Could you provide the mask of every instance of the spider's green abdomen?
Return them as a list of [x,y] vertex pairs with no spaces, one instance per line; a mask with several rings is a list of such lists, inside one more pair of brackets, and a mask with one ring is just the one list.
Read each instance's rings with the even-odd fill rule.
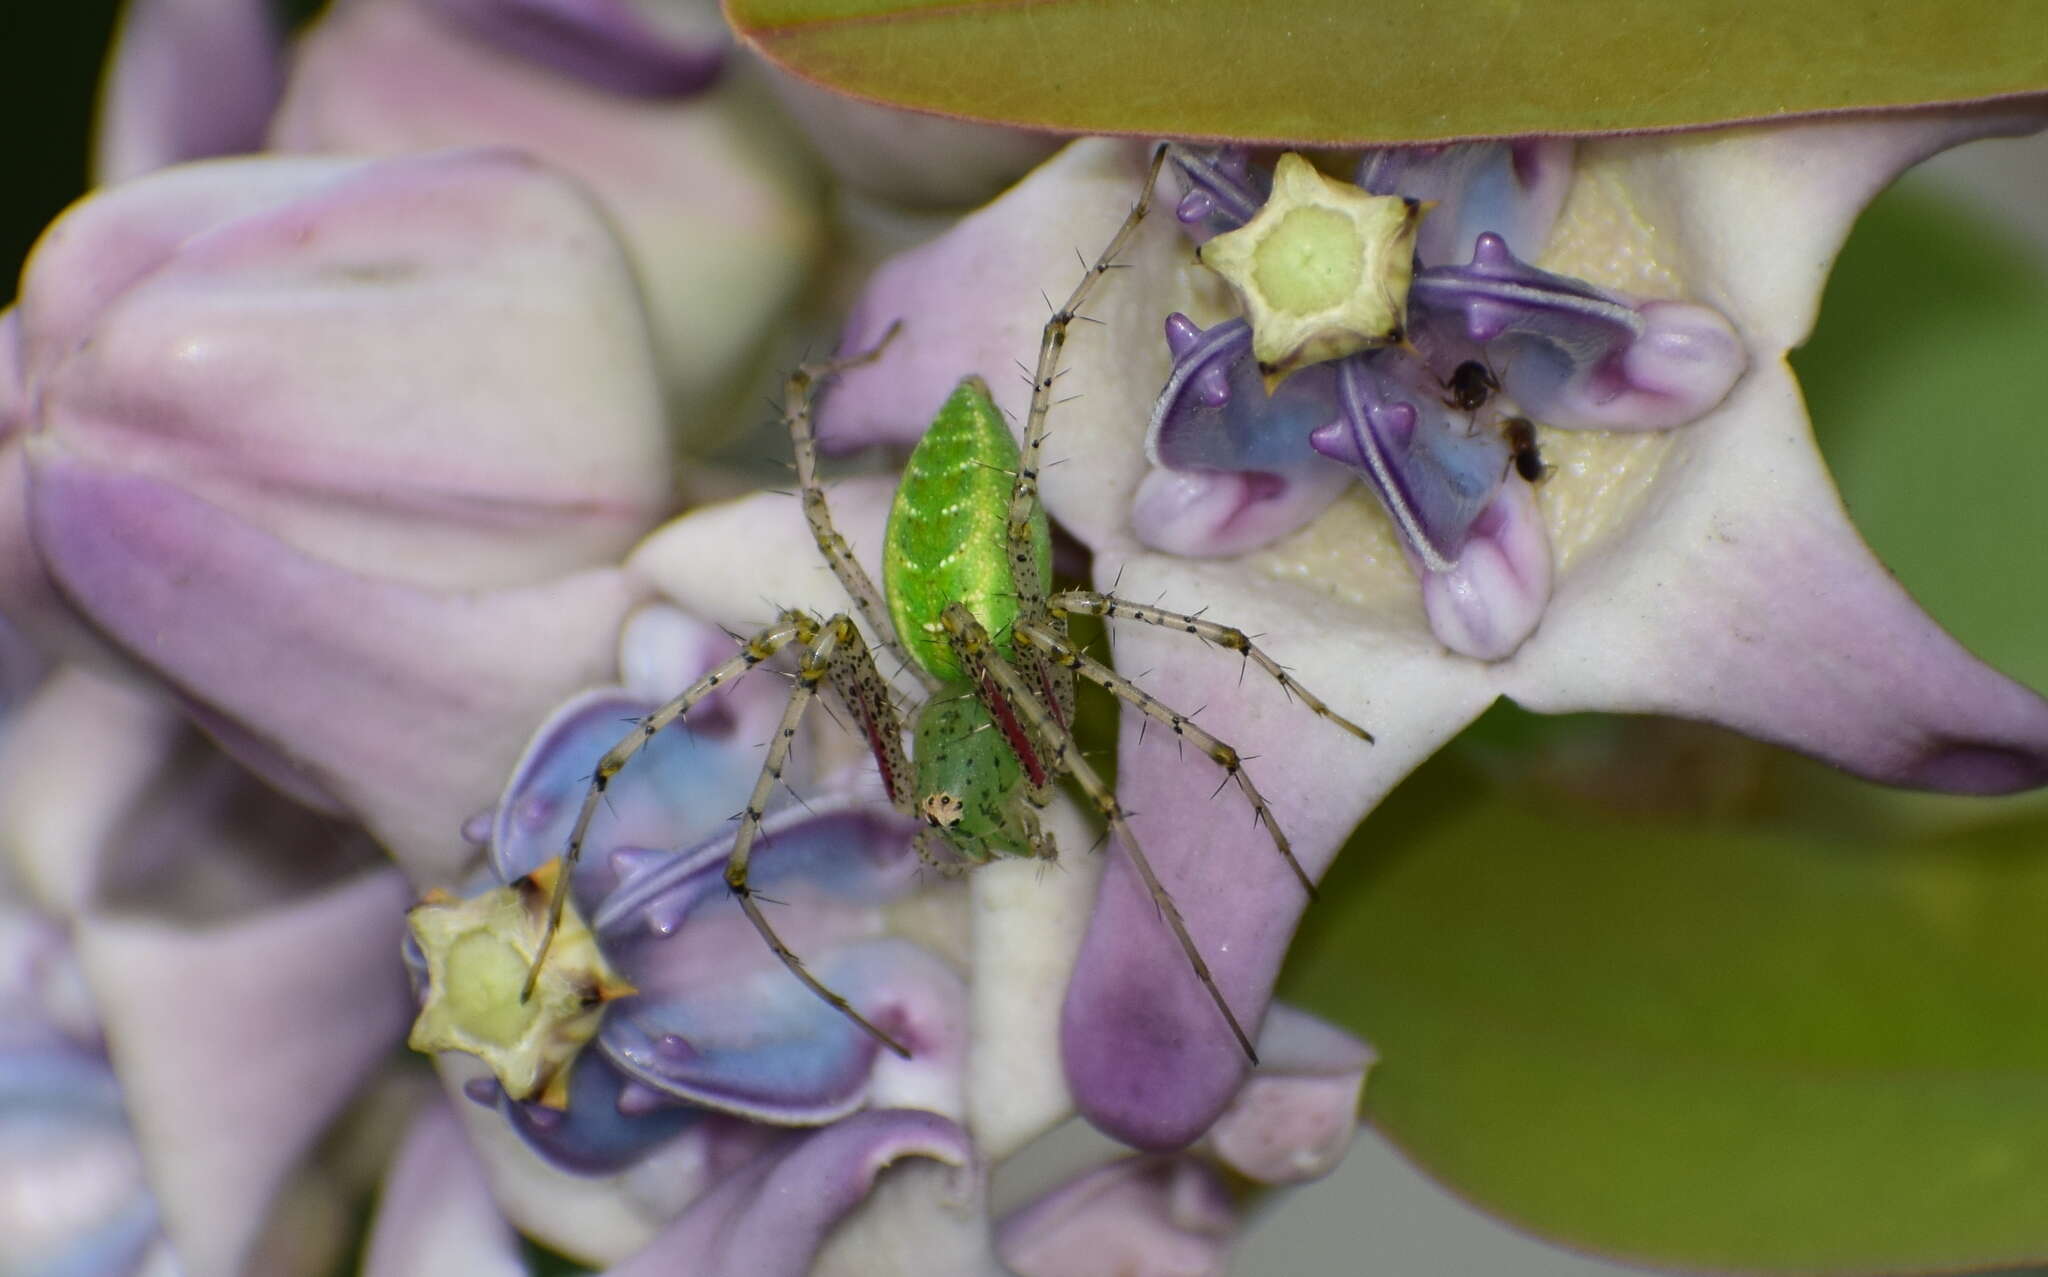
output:
[[[993,637],[1005,655],[1013,655],[1009,629],[1017,613],[1017,590],[1007,555],[1005,526],[1020,453],[1007,424],[979,376],[961,381],[912,453],[895,497],[884,540],[883,585],[892,621],[915,661],[938,679],[951,683],[965,678],[949,647],[938,617],[948,601],[960,601]],[[1050,536],[1043,510],[1034,507],[1030,538],[1042,581],[1050,578]]]

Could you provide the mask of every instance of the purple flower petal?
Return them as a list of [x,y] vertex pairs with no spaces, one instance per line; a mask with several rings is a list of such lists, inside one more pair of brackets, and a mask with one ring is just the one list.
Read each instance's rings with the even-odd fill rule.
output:
[[98,183],[115,184],[172,163],[256,150],[283,87],[280,40],[271,5],[261,0],[136,0],[124,8],[101,103],[93,168]]
[[[749,972],[726,970],[716,982],[700,976],[692,993],[632,1000],[608,1014],[598,1040],[608,1060],[625,1075],[673,1102],[686,1101],[777,1126],[816,1125],[840,1119],[864,1104],[880,1048],[879,1043],[775,964]],[[807,954],[818,977],[888,1028],[914,1030],[926,1022],[957,1026],[964,1016],[964,993],[956,976],[934,958],[904,941],[879,940]],[[947,1035],[955,1049],[918,1062],[924,1067],[959,1068],[961,1035],[955,1027]],[[912,1042],[913,1057],[935,1044]]]
[[1374,488],[1402,535],[1403,543],[1433,572],[1447,572],[1459,559],[1478,519],[1491,502],[1507,469],[1508,449],[1495,432],[1475,428],[1415,382],[1427,374],[1417,362],[1396,351],[1383,358],[1353,356],[1336,364],[1340,416],[1311,434],[1310,443],[1321,454],[1356,470]]
[[997,197],[1013,182],[1060,147],[1063,139],[1035,131],[931,114],[853,97],[816,85],[764,59],[767,83],[788,115],[797,122],[834,178],[855,192],[882,202],[884,207],[867,213],[879,224],[890,225],[889,215],[898,205],[913,213],[900,224],[922,239],[930,227],[916,219],[916,211],[930,209],[965,210]]
[[628,0],[424,0],[425,6],[503,50],[610,92],[655,97],[684,97],[703,91],[720,75],[731,43],[730,31],[706,9],[694,23],[687,5],[662,5],[666,20],[659,27]]
[[[760,678],[707,698],[687,722],[676,724],[643,747],[608,790],[593,823],[579,877],[600,873],[610,880],[606,857],[619,848],[674,850],[693,845],[727,827],[737,795],[744,795],[760,770],[759,743],[768,737],[788,693],[771,680]],[[611,689],[580,694],[560,707],[537,732],[511,775],[490,832],[492,864],[507,883],[562,855],[597,761],[658,703]],[[727,707],[736,693],[747,711],[744,729]]]
[[[604,207],[613,234],[626,246],[654,341],[636,337],[618,348],[620,355],[654,356],[674,420],[685,428],[723,420],[730,381],[799,290],[822,246],[817,187],[799,143],[750,97],[721,90],[686,99],[632,97],[598,91],[537,64],[499,53],[415,0],[357,0],[334,6],[298,40],[288,92],[271,125],[270,144],[276,151],[387,155],[476,146],[512,148],[575,180]],[[441,0],[445,3],[518,6],[518,0]]]
[[1457,344],[1466,343],[1500,371],[1501,385],[1527,415],[1555,428],[1662,429],[1692,422],[1719,403],[1746,367],[1748,357],[1728,320],[1709,307],[1674,301],[1635,301],[1616,292],[1530,267],[1515,258],[1500,235],[1480,234],[1468,265],[1431,267],[1416,274],[1409,296],[1415,340],[1427,350],[1448,345],[1456,354],[1447,364],[1468,356]]
[[1310,447],[1310,433],[1338,416],[1334,371],[1329,365],[1313,365],[1286,379],[1269,397],[1251,350],[1251,328],[1239,318],[1202,330],[1177,312],[1166,318],[1167,339],[1174,356],[1174,368],[1154,407],[1146,436],[1146,455],[1154,465],[1133,501],[1132,527],[1146,544],[1172,552],[1206,557],[1241,553],[1290,532],[1314,517],[1347,486],[1348,476]]
[[497,1211],[483,1167],[445,1103],[436,1101],[412,1117],[405,1139],[385,1176],[363,1259],[362,1277],[418,1277],[423,1274],[460,1272],[478,1277],[524,1277],[529,1271],[516,1234]]
[[[205,166],[210,191],[196,191],[190,172],[150,179],[99,196],[57,225],[55,241],[32,258],[24,279],[25,370],[37,402],[37,446],[168,479],[338,565],[428,585],[476,588],[533,582],[618,556],[667,505],[669,453],[633,276],[599,211],[575,185],[508,154],[468,152],[345,166],[254,160]],[[97,256],[103,251],[128,267],[116,273]],[[196,226],[195,209],[219,215]],[[327,180],[305,190],[310,171]]]
[[640,1161],[652,1149],[717,1116],[701,1108],[682,1106],[669,1099],[652,1105],[639,1100],[645,1088],[621,1071],[604,1052],[585,1050],[571,1065],[568,1108],[561,1110],[511,1100],[496,1082],[487,1078],[476,1082],[478,1095],[502,1111],[512,1128],[550,1164],[579,1175],[615,1173]]
[[[916,887],[919,867],[910,843],[917,824],[887,809],[878,791],[843,789],[820,794],[801,804],[788,800],[767,814],[752,851],[751,885],[779,898],[801,894],[831,904],[871,909],[906,894]],[[666,939],[708,925],[748,927],[722,878],[736,833],[727,812],[710,822],[720,828],[695,845],[672,853],[634,852],[616,858],[604,880],[615,882],[592,908],[591,926],[616,946],[648,933]],[[682,978],[639,969],[627,974],[644,987],[674,988]],[[747,792],[758,765],[729,794]]]
[[69,595],[117,642],[185,693],[232,717],[302,769],[318,787],[342,798],[421,881],[447,881],[467,853],[456,834],[465,816],[489,802],[530,724],[571,689],[603,679],[619,621],[634,601],[632,585],[616,570],[578,574],[537,588],[446,595],[370,580],[320,562],[168,485],[53,457],[38,466],[34,513],[36,542]]
[[137,1269],[147,1249],[160,1241],[158,1214],[124,1113],[120,1086],[101,1052],[79,1044],[37,1017],[36,1009],[10,1001],[0,989],[0,1011],[8,1016],[0,1031],[0,1240],[0,1256],[14,1273],[128,1273]]
[[1208,148],[1179,145],[1171,147],[1168,155],[1181,181],[1184,193],[1175,208],[1175,216],[1194,243],[1201,244],[1219,234],[1234,230],[1252,220],[1270,196],[1272,181],[1269,169],[1251,164],[1248,151],[1237,147]]
[[[685,1271],[705,1277],[804,1277],[833,1232],[844,1225],[905,1159],[930,1159],[945,1167],[966,1168],[973,1160],[967,1133],[943,1117],[915,1110],[872,1110],[854,1115],[814,1133],[791,1135],[778,1147],[724,1177],[638,1254],[609,1270],[609,1277],[652,1277]],[[864,1239],[879,1273],[910,1271],[916,1265],[935,1272],[987,1271],[957,1266],[963,1256],[947,1253],[935,1235],[890,1236],[887,1231]],[[929,1198],[940,1186],[919,1182],[919,1197]],[[955,1198],[968,1199],[973,1191],[963,1186],[952,1190]],[[978,1230],[980,1223],[969,1214],[963,1220]]]
[[1339,415],[1334,373],[1328,364],[1311,365],[1285,380],[1268,396],[1251,349],[1251,328],[1243,319],[1231,319],[1204,331],[1176,312],[1166,318],[1167,341],[1174,356],[1174,368],[1154,407],[1146,437],[1147,458],[1154,464],[1182,470],[1244,470],[1317,472],[1326,469],[1308,442],[1309,433]]
[[409,891],[399,873],[388,870],[355,878],[284,908],[199,931],[140,916],[93,914],[79,923],[79,952],[99,1003],[136,1131],[163,1209],[166,1231],[183,1263],[194,1272],[237,1272],[281,1183],[365,1077],[398,1044],[410,1007],[395,958]]
[[26,426],[29,409],[26,387],[22,365],[20,311],[15,306],[0,311],[0,447],[14,443],[14,436]]
[[109,866],[118,831],[137,805],[164,782],[168,762],[192,735],[169,699],[128,681],[115,681],[73,666],[59,669],[11,719],[0,752],[0,840],[9,858],[7,880],[19,885],[38,909],[54,918],[69,919],[96,904],[107,880],[120,878]]
[[[1274,655],[1344,714],[1375,731],[1379,742],[1369,747],[1315,718],[1233,658],[1152,626],[1120,626],[1115,639],[1119,664],[1134,670],[1173,670],[1169,703],[1201,712],[1198,722],[1239,750],[1308,873],[1319,876],[1358,820],[1389,788],[1480,712],[1495,696],[1475,664],[1443,661],[1441,646],[1424,631],[1359,634],[1339,625],[1347,613],[1325,601],[1228,578],[1213,569],[1147,555],[1124,563],[1098,557],[1095,572],[1104,584],[1121,572],[1125,589],[1169,607],[1210,605],[1212,617],[1261,629],[1274,616],[1296,617],[1284,646],[1268,637]],[[1065,1000],[1061,1044],[1076,1104],[1085,1117],[1113,1137],[1149,1151],[1184,1148],[1212,1125],[1245,1079],[1245,1059],[1121,851],[1112,846],[1097,905]],[[1134,829],[1240,1022],[1256,1033],[1280,962],[1307,897],[1232,788],[1217,791],[1219,773],[1208,761],[1127,715],[1119,732],[1119,794]]]
[[1802,344],[1811,331],[1826,276],[1858,213],[1905,169],[1945,149],[1976,138],[2028,134],[2044,127],[2041,111],[1959,106],[1804,121],[1782,121],[1768,128],[1735,129],[1700,140],[1704,145],[1675,147],[1647,137],[1583,143],[1614,181],[1655,192],[1672,241],[1691,247],[1684,258],[1692,295],[1724,314],[1748,342],[1755,362]]
[[1350,486],[1354,476],[1340,466],[1330,465],[1297,481],[1267,472],[1185,471],[1155,468],[1146,475],[1132,499],[1131,523],[1134,534],[1146,546],[1168,553],[1197,558],[1232,556],[1264,546],[1308,523]]
[[1190,1157],[1140,1157],[1123,1159],[1080,1176],[1006,1218],[998,1228],[998,1249],[1005,1263],[1021,1277],[1224,1277],[1238,1218],[1226,1186],[1214,1171]]
[[[990,205],[967,216],[944,235],[887,261],[875,271],[841,333],[840,351],[867,350],[899,319],[903,329],[876,362],[845,372],[823,398],[818,414],[820,443],[835,450],[915,443],[963,375],[982,375],[999,406],[1020,424],[1028,408],[1029,386],[1015,374],[1018,361],[1030,362],[1038,350],[1048,297],[1064,299],[1080,276],[1076,245],[1105,243],[1128,212],[1144,169],[1144,149],[1124,142],[1099,142],[1068,147]],[[1074,326],[1066,347],[1060,406],[1053,410],[1048,458],[1068,479],[1086,478],[1094,492],[1072,501],[1047,495],[1049,512],[1087,542],[1121,525],[1143,463],[1126,451],[1131,423],[1145,421],[1168,366],[1157,328],[1165,310],[1195,308],[1185,277],[1186,244],[1169,219],[1160,215],[1142,225],[1119,260],[1122,266],[1086,307],[1094,323]],[[1162,289],[1174,297],[1162,307]]]
[[1573,178],[1574,143],[1568,139],[1529,139],[1518,141],[1389,148],[1366,152],[1359,161],[1356,184],[1371,193],[1437,202],[1422,222],[1415,252],[1422,266],[1450,265],[1469,259],[1480,233],[1495,232],[1518,254],[1528,260],[1540,256]]
[[1477,520],[1457,562],[1440,572],[1419,566],[1424,608],[1433,633],[1452,651],[1484,662],[1506,659],[1526,640],[1542,620],[1552,593],[1553,557],[1541,513],[1527,483],[1511,481],[1503,485]]
[[1705,718],[1807,752],[1874,779],[1950,792],[1997,793],[2048,783],[2048,701],[1974,659],[1915,604],[1857,537],[1810,442],[1796,385],[1781,365],[1760,366],[1686,450],[1671,460],[1655,511],[1609,553],[1562,576],[1547,624],[1517,657],[1511,693],[1523,704],[1546,713],[1595,708]]
[[1273,1006],[1259,1041],[1261,1064],[1208,1133],[1206,1147],[1238,1173],[1265,1184],[1299,1183],[1325,1176],[1340,1163],[1357,1128],[1361,1094],[1375,1055],[1370,1047],[1340,1029],[1284,1004]]

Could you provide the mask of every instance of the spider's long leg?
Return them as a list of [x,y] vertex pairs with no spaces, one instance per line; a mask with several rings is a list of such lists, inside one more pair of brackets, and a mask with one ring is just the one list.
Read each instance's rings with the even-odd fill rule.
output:
[[991,687],[1026,721],[1033,735],[1046,743],[1052,769],[1072,774],[1122,846],[1183,951],[1191,967],[1229,1027],[1248,1060],[1256,1066],[1258,1058],[1250,1038],[1230,1008],[1169,893],[1158,878],[1126,820],[1112,789],[1081,755],[1070,733],[1053,719],[1047,708],[1034,696],[1023,675],[1004,660],[987,633],[961,603],[949,603],[941,617],[956,655],[985,697]]
[[1190,741],[1214,760],[1237,785],[1253,810],[1254,823],[1263,824],[1280,854],[1312,899],[1315,895],[1315,885],[1294,856],[1290,843],[1245,769],[1238,751],[1143,690],[1135,683],[1087,656],[1072,644],[1041,625],[1020,621],[1015,629],[1016,642],[1045,650],[1053,661],[1099,685],[1167,727],[1179,738]]
[[1054,615],[1078,613],[1099,616],[1109,620],[1132,620],[1168,629],[1177,630],[1238,653],[1273,677],[1286,692],[1299,699],[1305,707],[1367,743],[1374,742],[1371,733],[1333,710],[1289,675],[1284,667],[1252,643],[1242,630],[1189,615],[1131,601],[1096,591],[1078,590],[1061,592],[1050,599],[1047,605]]
[[819,684],[827,678],[840,650],[860,641],[850,617],[840,612],[819,626],[813,621],[790,697],[740,821],[740,827],[725,869],[725,881],[751,924],[786,968],[812,992],[896,1054],[909,1059],[908,1049],[859,1013],[849,1002],[818,980],[780,938],[760,908],[748,879],[752,847],[760,832],[767,797],[780,780],[800,719],[815,697]]
[[787,611],[772,625],[745,642],[737,655],[715,667],[668,702],[641,719],[631,732],[612,746],[597,764],[569,837],[564,866],[551,896],[547,923],[521,993],[522,1002],[529,999],[560,924],[574,868],[580,857],[592,819],[611,781],[644,746],[713,691],[769,659],[791,642],[811,645],[818,632],[818,621],[807,613]]
[[874,758],[891,805],[902,814],[915,815],[915,777],[903,744],[903,725],[888,683],[856,628],[849,626],[842,644],[829,652],[828,680],[858,724]]
[[[1019,557],[1021,547],[1028,545],[1030,521],[1039,504],[1038,479],[1052,390],[1068,330],[1096,283],[1108,272],[1146,214],[1166,152],[1164,146],[1156,148],[1138,197],[1115,235],[1085,272],[1064,305],[1052,314],[1044,325],[1024,432],[1019,469],[1013,487],[1007,527],[1013,560]],[[1043,598],[1043,583],[1037,581],[1034,561],[1028,579],[1020,566],[1019,591]]]
[[937,681],[910,658],[895,632],[881,594],[833,524],[824,490],[816,475],[817,451],[811,417],[817,385],[841,372],[875,360],[900,328],[900,323],[892,326],[877,344],[866,351],[835,360],[802,365],[791,373],[784,386],[784,418],[790,433],[798,488],[804,513],[819,550],[885,651],[916,675],[928,691],[937,690]]
[[[1051,397],[1068,331],[1096,283],[1108,272],[1146,214],[1167,151],[1163,145],[1156,148],[1138,196],[1118,230],[1083,275],[1062,307],[1049,316],[1044,326],[1006,526],[1006,545],[1022,618],[1048,622],[1060,635],[1065,633],[1064,619],[1045,612],[1047,582],[1040,579],[1035,528],[1043,529],[1038,483]],[[1034,654],[1025,660],[1031,676],[1061,725],[1072,723],[1074,711],[1072,677],[1061,673]]]

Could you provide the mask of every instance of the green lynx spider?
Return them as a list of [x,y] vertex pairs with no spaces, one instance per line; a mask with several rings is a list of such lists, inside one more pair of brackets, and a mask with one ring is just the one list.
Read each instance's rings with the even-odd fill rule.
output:
[[[817,544],[881,648],[899,661],[925,689],[906,756],[902,723],[888,683],[849,615],[787,611],[724,662],[644,719],[599,761],[570,837],[567,858],[574,864],[605,788],[642,746],[716,688],[794,645],[800,653],[794,688],[740,822],[725,874],[728,887],[772,952],[813,992],[900,1056],[906,1048],[818,980],[777,936],[748,883],[749,860],[771,789],[779,782],[800,720],[823,682],[829,682],[865,735],[893,805],[925,822],[916,846],[927,864],[954,873],[1004,855],[1054,859],[1057,849],[1036,818],[1061,774],[1072,776],[1129,856],[1192,967],[1249,1060],[1257,1058],[1250,1038],[1223,997],[1178,911],[1132,834],[1113,792],[1080,754],[1070,733],[1075,675],[1096,683],[1209,755],[1235,783],[1306,890],[1314,890],[1234,749],[1081,651],[1068,637],[1069,616],[1091,615],[1173,628],[1241,654],[1316,713],[1369,743],[1371,736],[1306,691],[1238,629],[1085,589],[1047,594],[1051,538],[1037,483],[1052,389],[1070,323],[1144,217],[1164,153],[1162,148],[1121,228],[1044,327],[1022,449],[978,376],[962,380],[912,454],[895,497],[885,537],[881,592],[834,528],[819,481],[810,416],[814,387],[827,377],[876,357],[889,339],[854,357],[799,368],[787,381],[784,407],[803,507]],[[528,978],[529,993],[561,916],[570,874],[561,874],[546,932]]]

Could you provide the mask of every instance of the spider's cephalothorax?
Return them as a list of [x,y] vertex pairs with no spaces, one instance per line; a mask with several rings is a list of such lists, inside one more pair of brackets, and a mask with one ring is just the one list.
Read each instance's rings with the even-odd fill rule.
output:
[[[1068,327],[1145,214],[1163,149],[1124,223],[1044,329],[1021,448],[981,378],[968,376],[955,389],[910,457],[890,515],[883,556],[883,589],[878,589],[833,526],[817,472],[809,402],[819,380],[878,355],[880,347],[843,360],[800,368],[787,382],[785,405],[802,503],[815,540],[880,647],[901,662],[926,693],[912,715],[911,749],[889,684],[850,616],[788,611],[726,661],[646,718],[600,760],[572,832],[567,855],[573,864],[608,783],[642,746],[713,690],[792,645],[800,652],[792,696],[740,821],[724,877],[747,917],[787,968],[814,992],[900,1055],[904,1047],[813,976],[767,922],[748,883],[749,860],[768,796],[780,779],[800,719],[822,683],[829,683],[869,743],[891,803],[925,822],[917,847],[928,863],[951,872],[1004,856],[1053,858],[1057,850],[1037,819],[1059,777],[1071,775],[1130,858],[1191,965],[1248,1058],[1256,1060],[1250,1037],[1225,1001],[1181,916],[1132,835],[1113,791],[1081,754],[1070,733],[1075,675],[1093,681],[1209,755],[1232,779],[1306,890],[1313,888],[1234,749],[1081,651],[1068,637],[1067,617],[1083,614],[1170,627],[1243,655],[1314,712],[1368,742],[1371,735],[1327,708],[1233,627],[1087,590],[1048,592],[1051,535],[1037,486],[1051,393]],[[559,918],[565,891],[557,887],[553,916]]]

